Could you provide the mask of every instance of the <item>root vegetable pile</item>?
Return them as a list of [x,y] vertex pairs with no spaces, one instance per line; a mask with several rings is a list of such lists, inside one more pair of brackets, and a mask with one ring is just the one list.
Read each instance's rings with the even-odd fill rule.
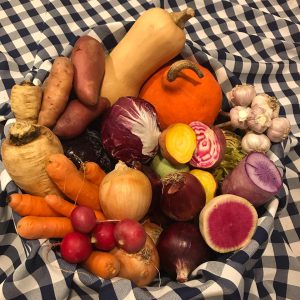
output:
[[[222,90],[214,74],[206,68],[189,60],[176,60],[185,44],[184,24],[195,14],[191,8],[172,14],[161,8],[153,8],[144,12],[116,47],[107,55],[101,42],[88,35],[80,37],[76,42],[70,57],[56,57],[43,87],[26,82],[14,86],[11,93],[11,107],[16,119],[2,145],[2,160],[7,171],[22,193],[8,196],[7,203],[14,212],[22,217],[15,228],[23,239],[57,239],[58,252],[64,260],[104,279],[111,279],[117,276],[131,280],[136,286],[159,285],[159,271],[165,272],[171,279],[182,283],[191,280],[194,268],[214,257],[215,252],[225,253],[236,251],[248,245],[256,229],[258,221],[257,208],[265,204],[278,194],[283,185],[282,175],[267,154],[273,144],[281,142],[289,136],[292,127],[287,119],[279,115],[281,103],[268,94],[256,94],[254,86],[247,84],[237,85],[226,95],[231,107],[230,112],[221,112]],[[218,115],[231,119],[223,124],[217,120]]]

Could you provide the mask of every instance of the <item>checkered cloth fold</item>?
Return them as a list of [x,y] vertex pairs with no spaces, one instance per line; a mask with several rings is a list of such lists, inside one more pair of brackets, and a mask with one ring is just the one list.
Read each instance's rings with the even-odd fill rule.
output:
[[[185,28],[187,39],[185,47],[181,53],[182,57],[196,60],[214,73],[221,85],[224,95],[235,85],[241,83],[253,84],[259,93],[267,93],[276,97],[281,104],[280,115],[288,117],[292,126],[292,132],[285,142],[273,145],[269,155],[284,174],[284,187],[276,197],[260,210],[259,225],[249,245],[237,252],[219,256],[217,260],[204,263],[195,269],[186,283],[175,282],[163,274],[148,287],[140,288],[128,280],[120,278],[105,280],[92,275],[79,266],[66,263],[57,252],[49,248],[49,241],[43,240],[28,241],[21,238],[15,233],[15,225],[20,217],[13,213],[5,201],[7,195],[19,191],[0,162],[0,299],[175,299],[298,299],[300,292],[300,264],[299,173],[300,167],[299,148],[300,52],[300,8],[297,0],[275,0],[253,1],[249,0],[167,1],[82,0],[78,1],[56,0],[48,1],[2,0],[0,14],[0,103],[1,141],[5,137],[14,117],[10,110],[9,97],[12,86],[28,77],[38,84],[43,82],[49,71],[54,57],[69,54],[77,37],[84,34],[88,34],[98,39],[108,52],[116,45],[143,11],[155,6],[161,7],[169,11],[177,11],[192,6],[197,16],[189,20]],[[224,110],[230,106],[224,96]]]

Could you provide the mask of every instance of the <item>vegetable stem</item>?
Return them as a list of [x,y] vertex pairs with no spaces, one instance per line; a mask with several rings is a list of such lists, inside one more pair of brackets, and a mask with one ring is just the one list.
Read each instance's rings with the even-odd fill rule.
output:
[[170,15],[172,18],[174,22],[179,28],[184,29],[185,25],[185,24],[190,18],[195,16],[195,13],[193,9],[189,7],[184,10],[179,12],[171,12]]
[[188,60],[179,60],[172,64],[170,68],[167,73],[167,79],[169,82],[173,82],[178,76],[179,73],[184,69],[190,69],[194,71],[197,75],[200,79],[201,78],[204,76],[202,72],[198,67],[197,64],[192,61]]

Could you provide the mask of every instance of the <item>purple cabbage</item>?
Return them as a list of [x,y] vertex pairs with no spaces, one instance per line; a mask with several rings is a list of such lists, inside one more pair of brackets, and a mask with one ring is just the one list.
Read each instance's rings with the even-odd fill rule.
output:
[[142,163],[146,163],[152,159],[157,153],[159,148],[158,143],[158,139],[160,134],[160,130],[156,111],[152,104],[140,98],[134,97],[120,97],[112,106],[107,113],[102,124],[101,137],[104,149],[114,158],[122,161],[130,165],[133,161],[138,161]]

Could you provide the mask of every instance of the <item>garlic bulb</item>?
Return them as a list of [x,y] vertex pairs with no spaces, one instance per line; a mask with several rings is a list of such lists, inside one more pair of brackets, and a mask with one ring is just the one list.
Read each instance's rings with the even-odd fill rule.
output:
[[291,129],[291,125],[288,119],[283,117],[279,117],[272,119],[270,126],[267,131],[266,133],[269,138],[272,142],[280,142],[287,138],[288,135]]
[[271,119],[278,117],[279,113],[280,105],[276,98],[266,94],[262,93],[263,94],[259,94],[254,97],[251,104],[251,108],[252,108],[257,105],[258,106],[264,108],[268,114],[270,114]]
[[271,124],[271,117],[269,113],[263,108],[259,106],[255,105],[251,110],[251,111],[247,119],[247,124],[249,128],[250,129],[255,132],[258,133],[263,133]]
[[230,101],[236,106],[242,106],[246,107],[250,105],[252,101],[256,94],[254,86],[249,84],[243,84],[241,85],[236,85],[231,91],[228,96]]
[[246,133],[246,135],[242,138],[241,145],[243,150],[248,153],[252,151],[261,152],[265,153],[269,150],[271,146],[271,142],[269,138],[264,134],[255,133],[255,132],[250,131]]
[[231,124],[234,128],[245,129],[247,129],[247,119],[251,111],[251,108],[248,107],[236,106],[229,111]]

